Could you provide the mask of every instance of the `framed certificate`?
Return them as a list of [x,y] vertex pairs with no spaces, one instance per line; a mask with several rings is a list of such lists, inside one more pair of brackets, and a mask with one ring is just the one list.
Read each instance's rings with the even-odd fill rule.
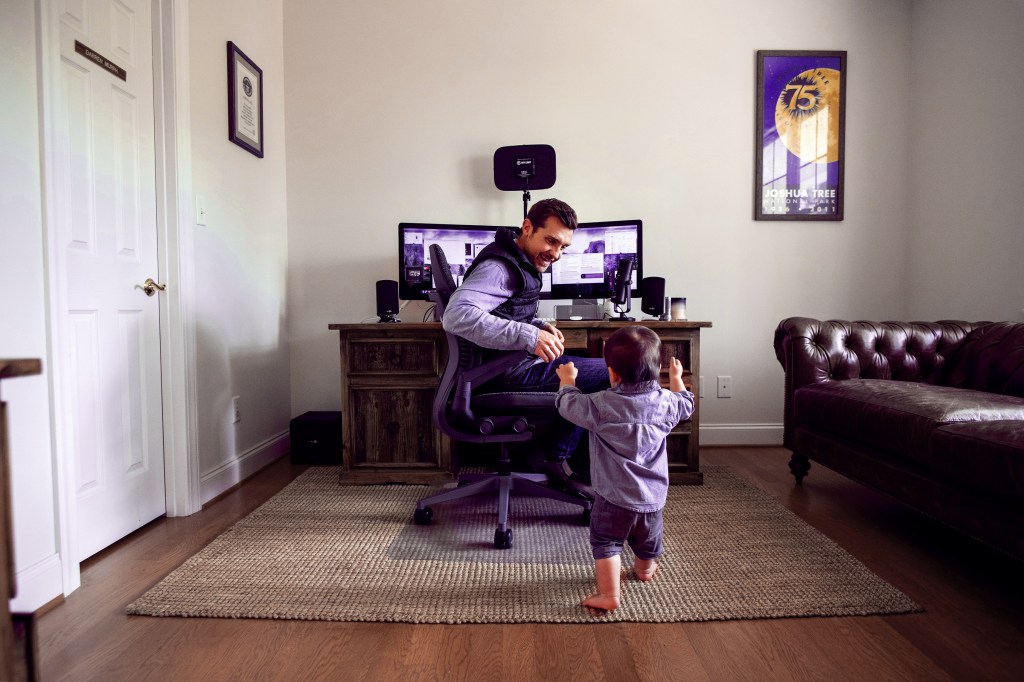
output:
[[227,47],[228,73],[228,94],[229,140],[242,147],[261,159],[264,155],[263,122],[263,74],[261,69],[232,42],[228,40]]
[[757,52],[755,220],[843,220],[846,75],[846,51],[785,51],[763,50]]

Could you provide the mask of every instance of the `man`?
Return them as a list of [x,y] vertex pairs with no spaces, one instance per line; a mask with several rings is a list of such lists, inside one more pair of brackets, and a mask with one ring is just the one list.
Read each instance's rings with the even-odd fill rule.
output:
[[[531,207],[519,233],[507,228],[498,228],[495,241],[480,251],[467,271],[463,282],[452,296],[443,316],[443,328],[484,348],[502,351],[527,350],[532,356],[491,383],[494,388],[513,391],[557,391],[560,381],[555,369],[570,359],[563,357],[564,336],[556,327],[536,317],[543,274],[571,244],[578,220],[574,211],[568,204],[557,199],[546,199],[537,202]],[[547,475],[557,484],[587,495],[590,491],[584,484],[585,475],[575,475],[568,463],[584,430],[560,418],[555,426],[535,439],[536,449],[527,459],[531,467]],[[609,388],[607,366],[602,358],[572,358],[578,370],[577,385],[584,394]]]

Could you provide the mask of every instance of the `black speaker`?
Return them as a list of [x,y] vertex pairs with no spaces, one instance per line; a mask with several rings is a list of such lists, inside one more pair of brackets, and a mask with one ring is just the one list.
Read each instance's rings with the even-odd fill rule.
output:
[[398,282],[393,280],[380,280],[376,282],[376,307],[379,318],[378,323],[391,323],[398,322],[396,316],[399,310]]
[[641,309],[643,312],[656,317],[663,318],[667,312],[666,308],[665,289],[665,279],[661,277],[646,277],[641,280],[640,289],[642,298],[641,305]]
[[556,178],[555,165],[555,150],[549,145],[517,145],[498,148],[494,154],[494,181],[497,188],[504,191],[518,191],[546,189],[553,186]]

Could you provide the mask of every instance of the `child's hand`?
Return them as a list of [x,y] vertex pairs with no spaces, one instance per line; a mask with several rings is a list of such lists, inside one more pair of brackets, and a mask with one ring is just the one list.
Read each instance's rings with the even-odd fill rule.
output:
[[575,380],[578,374],[578,371],[573,362],[570,361],[560,365],[556,369],[556,373],[560,380],[562,386],[575,386]]
[[669,358],[669,367],[668,371],[669,377],[669,387],[672,392],[680,392],[686,390],[685,385],[682,378],[683,374],[683,367],[681,362],[675,357]]

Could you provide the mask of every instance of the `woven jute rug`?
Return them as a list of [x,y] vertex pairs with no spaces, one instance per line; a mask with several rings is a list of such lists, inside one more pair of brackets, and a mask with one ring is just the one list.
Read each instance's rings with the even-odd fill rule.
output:
[[[254,512],[230,528],[127,608],[130,615],[436,623],[595,622],[620,621],[657,622],[907,613],[921,610],[918,605],[766,494],[723,466],[708,466],[703,486],[672,486],[665,511],[665,550],[656,580],[645,584],[626,574],[620,609],[599,616],[578,604],[594,587],[593,564],[578,507],[514,494],[510,521],[514,535],[512,549],[494,550],[495,502],[490,495],[435,506],[433,524],[419,527],[411,522],[416,500],[436,490],[421,486],[339,486],[337,468],[311,468]],[[624,567],[633,563],[628,549],[622,558]]]

